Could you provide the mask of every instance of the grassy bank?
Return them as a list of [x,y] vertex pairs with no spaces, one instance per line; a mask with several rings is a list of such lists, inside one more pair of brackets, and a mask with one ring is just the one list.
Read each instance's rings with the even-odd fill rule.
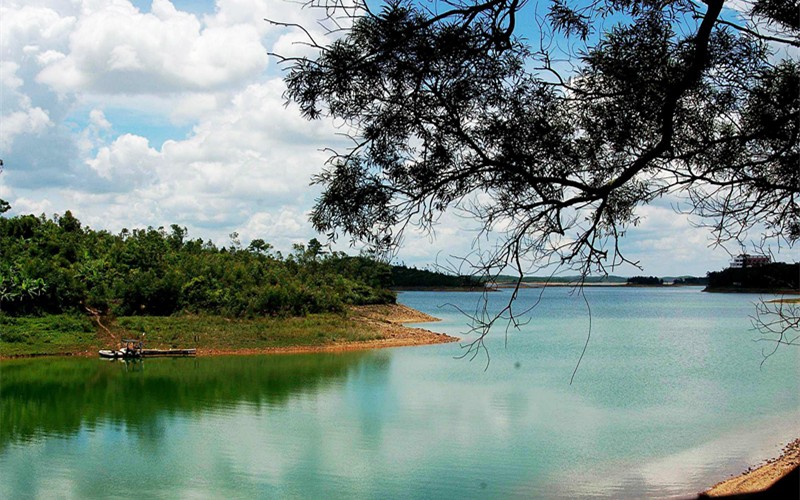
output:
[[342,314],[329,313],[311,314],[301,317],[270,317],[251,319],[198,315],[164,316],[131,316],[115,318],[101,318],[99,323],[89,316],[49,315],[38,317],[16,317],[0,316],[0,356],[6,357],[50,355],[96,355],[99,348],[115,348],[120,338],[144,338],[148,348],[197,348],[199,354],[331,350],[436,343],[456,339],[419,329],[402,327],[399,323],[416,320],[409,316],[409,309],[396,305],[355,307]]
[[89,317],[77,315],[60,314],[37,317],[13,317],[0,315],[0,356],[19,356],[69,354],[76,354],[96,348],[99,343],[96,326]]

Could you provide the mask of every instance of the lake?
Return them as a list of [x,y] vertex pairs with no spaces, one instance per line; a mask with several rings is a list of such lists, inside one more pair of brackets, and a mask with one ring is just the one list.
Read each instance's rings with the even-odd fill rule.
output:
[[[781,445],[800,435],[800,349],[783,347],[761,365],[763,344],[749,322],[759,295],[706,294],[695,288],[586,288],[586,301],[563,288],[522,291],[518,308],[538,303],[519,330],[499,328],[486,340],[490,362],[483,353],[470,362],[458,343],[333,354],[252,356],[183,359],[150,359],[134,363],[59,358],[0,361],[0,498],[152,497],[157,498],[462,498],[687,497],[780,451]],[[470,339],[462,310],[475,310],[479,293],[403,292],[398,301],[443,319],[424,327]],[[490,311],[505,305],[509,291],[488,294]],[[571,386],[569,382],[590,330],[587,302],[591,312],[591,339]]]

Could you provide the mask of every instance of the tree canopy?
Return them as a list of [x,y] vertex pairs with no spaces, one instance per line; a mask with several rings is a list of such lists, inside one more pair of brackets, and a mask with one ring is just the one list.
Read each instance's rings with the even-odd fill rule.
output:
[[287,99],[298,104],[306,119],[329,117],[339,121],[353,142],[349,149],[335,152],[315,181],[324,187],[311,216],[316,228],[334,238],[344,235],[381,247],[397,243],[408,225],[431,229],[445,210],[465,211],[500,240],[480,264],[486,270],[510,266],[522,273],[522,258],[543,265],[555,263],[587,273],[604,271],[626,261],[619,243],[627,230],[638,222],[637,208],[667,194],[682,197],[697,221],[710,227],[718,242],[751,238],[754,227],[764,239],[792,245],[800,238],[800,140],[800,62],[800,6],[794,0],[588,0],[584,2],[549,0],[546,10],[523,0],[433,0],[427,3],[392,0],[375,8],[361,1],[315,0],[333,26],[331,43],[310,39],[313,56],[281,59],[286,68]]
[[285,258],[264,241],[256,238],[245,250],[235,240],[230,247],[217,247],[212,242],[188,238],[186,229],[174,224],[170,228],[124,229],[117,235],[83,226],[68,210],[63,215],[50,218],[25,215],[0,219],[0,316],[92,311],[109,312],[118,315],[169,315],[183,312],[222,315],[232,317],[251,317],[269,315],[302,315],[309,313],[342,311],[349,305],[395,302],[394,294],[386,289],[391,283],[391,266],[366,257],[351,257],[339,252],[329,252],[315,239],[304,245],[295,245],[293,252]]

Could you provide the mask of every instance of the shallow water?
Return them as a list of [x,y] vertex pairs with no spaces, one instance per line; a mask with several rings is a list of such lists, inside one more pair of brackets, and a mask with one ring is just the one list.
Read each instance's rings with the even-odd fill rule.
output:
[[[761,366],[763,347],[748,318],[759,296],[703,294],[697,288],[631,289],[600,288],[586,290],[591,313],[591,339],[572,386],[569,381],[587,337],[590,316],[584,301],[563,288],[547,289],[525,325],[504,335],[499,329],[486,342],[492,361],[456,359],[464,351],[456,344],[331,354],[145,360],[139,363],[104,362],[96,359],[45,359],[0,362],[0,498],[59,497],[360,497],[364,498],[653,497],[688,496],[781,450],[780,445],[800,435],[800,350],[783,348]],[[399,301],[444,319],[426,327],[464,337],[465,318],[447,303],[473,310],[480,293],[405,292]],[[518,305],[522,308],[540,298],[538,290],[525,290]],[[490,308],[507,301],[508,292],[490,293]]]

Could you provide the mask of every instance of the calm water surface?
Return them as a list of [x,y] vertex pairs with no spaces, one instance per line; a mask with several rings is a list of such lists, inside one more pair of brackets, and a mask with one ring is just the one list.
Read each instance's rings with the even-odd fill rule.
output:
[[[456,344],[337,354],[146,360],[142,363],[105,362],[95,359],[53,359],[0,362],[0,498],[106,497],[361,498],[655,497],[688,496],[779,451],[781,445],[800,434],[800,349],[781,349],[761,367],[763,345],[748,321],[758,296],[702,294],[697,288],[655,289],[587,289],[592,328],[588,351],[571,386],[569,380],[587,336],[589,317],[584,301],[559,288],[546,290],[527,325],[506,335],[499,330],[487,341],[491,361],[454,359],[464,351]],[[480,293],[406,292],[399,301],[444,319],[428,328],[465,337],[465,318],[447,303],[474,310]],[[539,290],[523,291],[520,308],[539,299]],[[490,308],[505,303],[508,292],[490,293]]]

